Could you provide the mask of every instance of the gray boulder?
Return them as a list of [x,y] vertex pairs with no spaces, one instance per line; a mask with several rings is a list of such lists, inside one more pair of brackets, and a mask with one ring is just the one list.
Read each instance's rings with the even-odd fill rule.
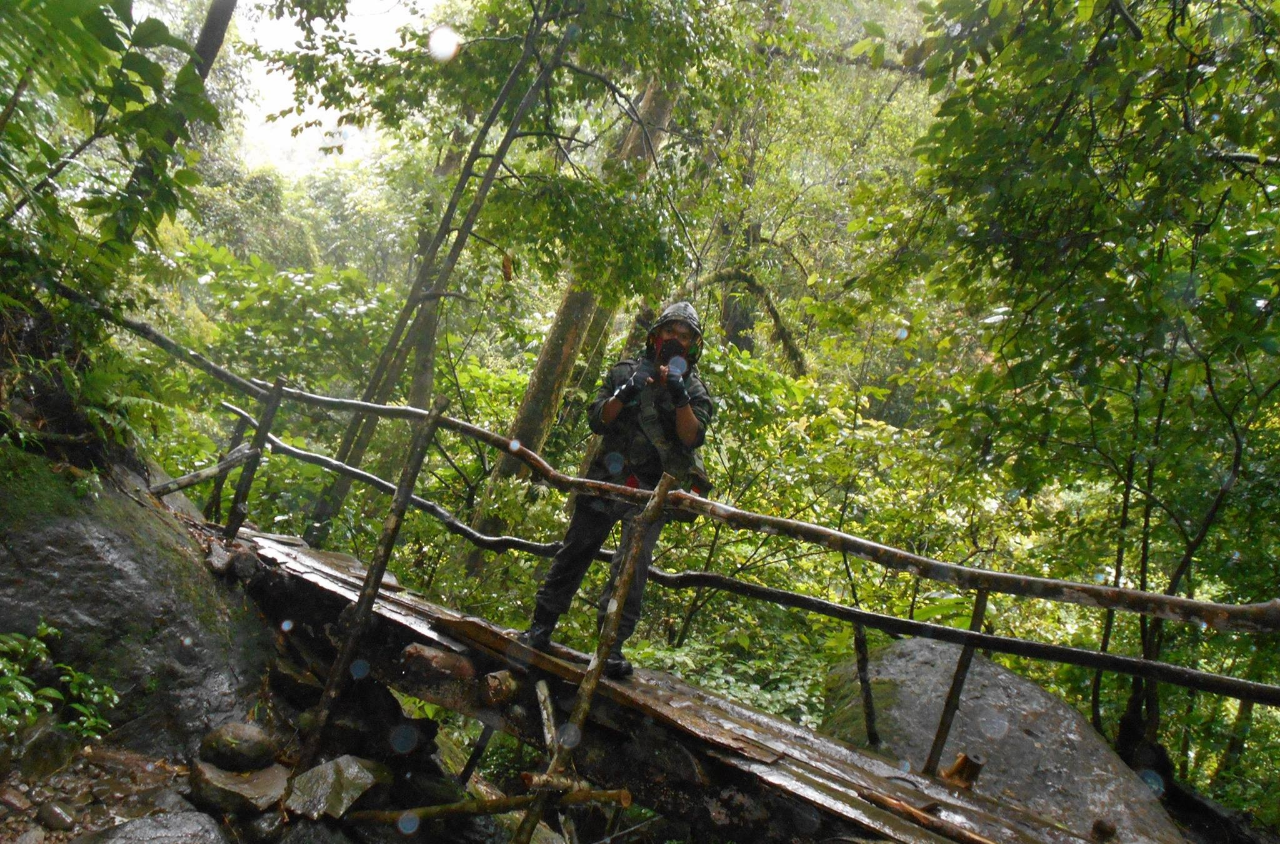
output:
[[325,814],[336,819],[341,818],[354,803],[375,787],[389,787],[392,779],[391,771],[377,762],[346,755],[317,766],[296,777],[285,808],[314,820]]
[[265,624],[241,593],[219,583],[206,569],[204,551],[175,517],[152,501],[141,478],[120,467],[99,478],[0,444],[0,614],[6,630],[32,634],[41,618],[63,632],[50,645],[55,661],[68,663],[116,689],[122,702],[107,716],[117,728],[115,740],[154,756],[192,753],[202,735],[217,724],[242,718],[260,681],[271,646]]
[[161,814],[130,821],[105,830],[76,838],[71,844],[231,844],[216,820],[205,814],[191,811],[187,812]]
[[276,804],[283,798],[288,785],[289,770],[278,764],[259,771],[241,773],[225,771],[206,762],[197,760],[190,768],[191,800],[202,809],[221,814],[253,814],[263,811]]
[[[961,752],[983,755],[987,762],[972,790],[1021,806],[1090,840],[1095,825],[1115,827],[1115,844],[1183,844],[1184,839],[1166,814],[1151,786],[1129,769],[1077,711],[1035,684],[975,654],[941,760],[943,769]],[[922,768],[932,744],[961,647],[922,639],[900,640],[874,654],[869,669],[882,752],[916,772]],[[852,661],[834,670],[828,688],[828,714],[823,730],[865,748],[866,737],[856,665]]]
[[273,764],[276,749],[274,741],[270,735],[258,725],[244,722],[228,722],[205,736],[201,743],[199,754],[201,759],[227,771],[242,772],[260,770]]

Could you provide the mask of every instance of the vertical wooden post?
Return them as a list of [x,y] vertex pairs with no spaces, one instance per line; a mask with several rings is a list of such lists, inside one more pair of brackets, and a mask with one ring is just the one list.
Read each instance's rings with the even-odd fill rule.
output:
[[459,783],[464,789],[480,763],[495,732],[494,728],[486,724],[477,740],[468,759],[458,777]]
[[857,623],[854,627],[857,669],[863,705],[865,726],[868,744],[872,748],[878,748],[881,743],[877,728],[874,704],[868,666],[869,658],[865,626]]
[[362,638],[370,623],[373,607],[416,483],[427,449],[437,430],[440,418],[449,402],[441,396],[428,416],[415,424],[409,452],[374,556],[357,601],[354,616],[342,646],[329,672],[325,688],[317,708],[317,716],[313,730],[304,746],[298,765],[299,771],[309,768],[318,751],[322,735],[334,703],[346,685],[347,676]]
[[[230,468],[215,477],[212,491],[203,510],[203,514],[206,520],[215,524],[221,521],[221,495],[226,478],[229,474]],[[247,420],[242,418],[237,420],[236,424],[226,451],[220,459],[224,459],[243,442],[249,424]]]
[[[929,776],[936,776],[942,752],[950,731],[954,717],[959,705],[960,698],[975,649],[972,645],[965,645],[961,652],[950,689],[945,701],[937,733],[922,772]],[[975,632],[979,631],[986,611],[988,596],[987,590],[979,590],[975,599],[969,629]]]
[[[579,736],[590,709],[591,699],[598,685],[605,662],[616,638],[624,606],[634,578],[636,561],[639,556],[648,527],[660,518],[669,492],[676,485],[676,478],[665,473],[658,484],[649,503],[636,518],[618,577],[613,586],[611,601],[612,605],[601,630],[596,650],[590,662],[576,698],[569,724]],[[511,838],[511,844],[528,844],[543,814],[555,798],[543,792],[528,809],[520,825]],[[556,742],[546,772],[550,776],[559,775],[569,760],[577,742]]]
[[261,416],[257,420],[255,433],[251,446],[258,454],[247,462],[242,469],[237,484],[224,533],[225,538],[234,540],[247,516],[247,501],[255,474],[267,445],[270,430],[281,401],[286,380],[282,376],[277,378],[270,393],[264,400]]

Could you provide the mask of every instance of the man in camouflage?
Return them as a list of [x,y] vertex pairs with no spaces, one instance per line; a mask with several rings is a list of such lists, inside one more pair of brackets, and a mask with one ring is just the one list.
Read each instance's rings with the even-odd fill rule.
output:
[[[685,301],[667,306],[650,330],[643,357],[618,361],[605,377],[589,410],[589,425],[604,441],[586,477],[651,490],[665,472],[675,476],[683,488],[705,495],[710,487],[697,450],[703,443],[715,406],[695,367],[702,348],[702,327],[693,306]],[[557,619],[567,610],[589,566],[617,521],[623,520],[623,532],[618,548],[626,548],[639,510],[632,504],[591,496],[580,496],[563,542],[539,591],[532,623],[522,640],[541,650],[548,649]],[[635,631],[652,554],[665,519],[659,519],[645,534],[614,647],[605,664],[605,674],[617,680],[631,675],[633,666],[622,656],[622,643]],[[621,563],[621,553],[615,555],[611,576],[598,602],[598,623],[602,626]]]

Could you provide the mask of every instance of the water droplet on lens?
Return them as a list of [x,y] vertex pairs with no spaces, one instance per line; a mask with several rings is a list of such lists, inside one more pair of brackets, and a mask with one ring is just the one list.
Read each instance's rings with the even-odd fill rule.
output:
[[396,824],[397,828],[402,834],[407,835],[413,834],[418,830],[420,822],[416,816],[409,812],[404,812],[398,819]]
[[508,447],[510,452],[515,453],[519,451],[521,447],[520,441],[513,439],[510,443]]
[[363,679],[370,674],[370,665],[366,660],[358,659],[351,664],[350,671],[352,677],[357,680]]
[[981,732],[990,739],[1001,739],[1008,733],[1008,723],[1006,718],[995,710],[987,709],[979,715],[978,726]]
[[1138,776],[1152,791],[1157,796],[1163,795],[1165,788],[1165,784],[1163,778],[1153,770],[1145,769],[1139,772]]
[[574,725],[570,723],[561,726],[557,731],[557,743],[562,746],[569,749],[573,749],[577,747],[581,740],[581,731]]
[[294,626],[294,622],[291,620],[284,620],[280,626],[282,631],[287,633],[291,631]]
[[688,361],[683,357],[676,355],[668,364],[669,373],[676,376],[683,376],[688,369]]
[[616,475],[621,473],[625,464],[625,460],[621,454],[617,452],[611,452],[605,456],[604,461],[605,466],[611,474]]
[[397,754],[407,754],[415,749],[419,740],[419,734],[417,728],[409,724],[401,724],[391,731],[390,738],[390,745]]

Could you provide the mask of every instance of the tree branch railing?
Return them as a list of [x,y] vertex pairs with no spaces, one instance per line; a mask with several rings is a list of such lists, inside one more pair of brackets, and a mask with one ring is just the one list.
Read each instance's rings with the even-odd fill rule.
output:
[[[1195,623],[1218,630],[1263,633],[1280,631],[1280,600],[1243,605],[1228,605],[1136,590],[965,567],[927,558],[815,524],[749,512],[675,490],[668,495],[668,508],[700,514],[734,527],[790,537],[844,552],[888,568],[963,588],[1129,612],[1164,619]],[[652,579],[670,588],[707,587],[820,613],[889,632],[926,637],[982,649],[1124,673],[1280,707],[1280,688],[1152,661],[929,624],[872,613],[819,599],[702,572],[671,574],[654,570]],[[559,473],[536,453],[507,438],[461,420],[441,415],[438,426],[513,454],[554,488],[629,502],[643,508],[655,493]],[[172,340],[147,324],[125,318],[87,296],[50,279],[46,284],[50,291],[90,309],[238,391],[264,400],[275,390],[264,382],[242,378]],[[552,555],[560,543],[534,543],[516,537],[487,537],[456,520],[444,507],[414,495],[408,502],[439,519],[449,531],[491,551],[520,550],[544,556]],[[322,408],[422,421],[430,415],[430,411],[316,395],[284,386],[281,397]],[[258,437],[277,451],[351,476],[391,493],[396,488],[390,483],[353,467],[285,445],[266,430]],[[232,408],[241,418],[256,426],[256,420],[243,411]]]
[[[735,527],[790,537],[845,552],[878,565],[957,587],[1106,609],[1110,608],[1170,620],[1201,624],[1219,631],[1280,632],[1280,600],[1242,605],[1222,604],[1120,587],[1009,573],[942,562],[815,524],[742,510],[685,492],[673,491],[668,498],[668,508],[699,514]],[[571,476],[555,469],[535,452],[503,436],[447,415],[440,420],[441,427],[513,454],[550,485],[561,491],[584,493],[644,506],[652,495],[650,491]],[[285,387],[284,398],[318,407],[405,419],[423,419],[429,411],[407,406],[378,405],[360,401],[323,396]]]
[[[813,597],[706,572],[669,573],[653,567],[649,575],[650,581],[674,589],[713,589],[861,625],[896,635],[916,636],[982,650],[1141,677],[1247,701],[1280,707],[1280,687],[1223,676],[1155,661],[978,632],[880,614]],[[447,531],[485,549],[496,552],[519,551],[543,557],[552,557],[560,547],[560,542],[540,543],[517,537],[484,535],[474,530],[439,504],[415,495],[410,500],[411,504],[441,522]],[[395,483],[321,455],[291,446],[272,435],[266,439],[272,451],[342,474],[389,494],[395,493]],[[252,425],[253,417],[247,412],[225,402],[222,406]],[[611,562],[612,552],[602,550],[597,558]],[[602,482],[573,479],[584,484],[597,485]],[[441,427],[447,427],[447,417],[441,417]]]

